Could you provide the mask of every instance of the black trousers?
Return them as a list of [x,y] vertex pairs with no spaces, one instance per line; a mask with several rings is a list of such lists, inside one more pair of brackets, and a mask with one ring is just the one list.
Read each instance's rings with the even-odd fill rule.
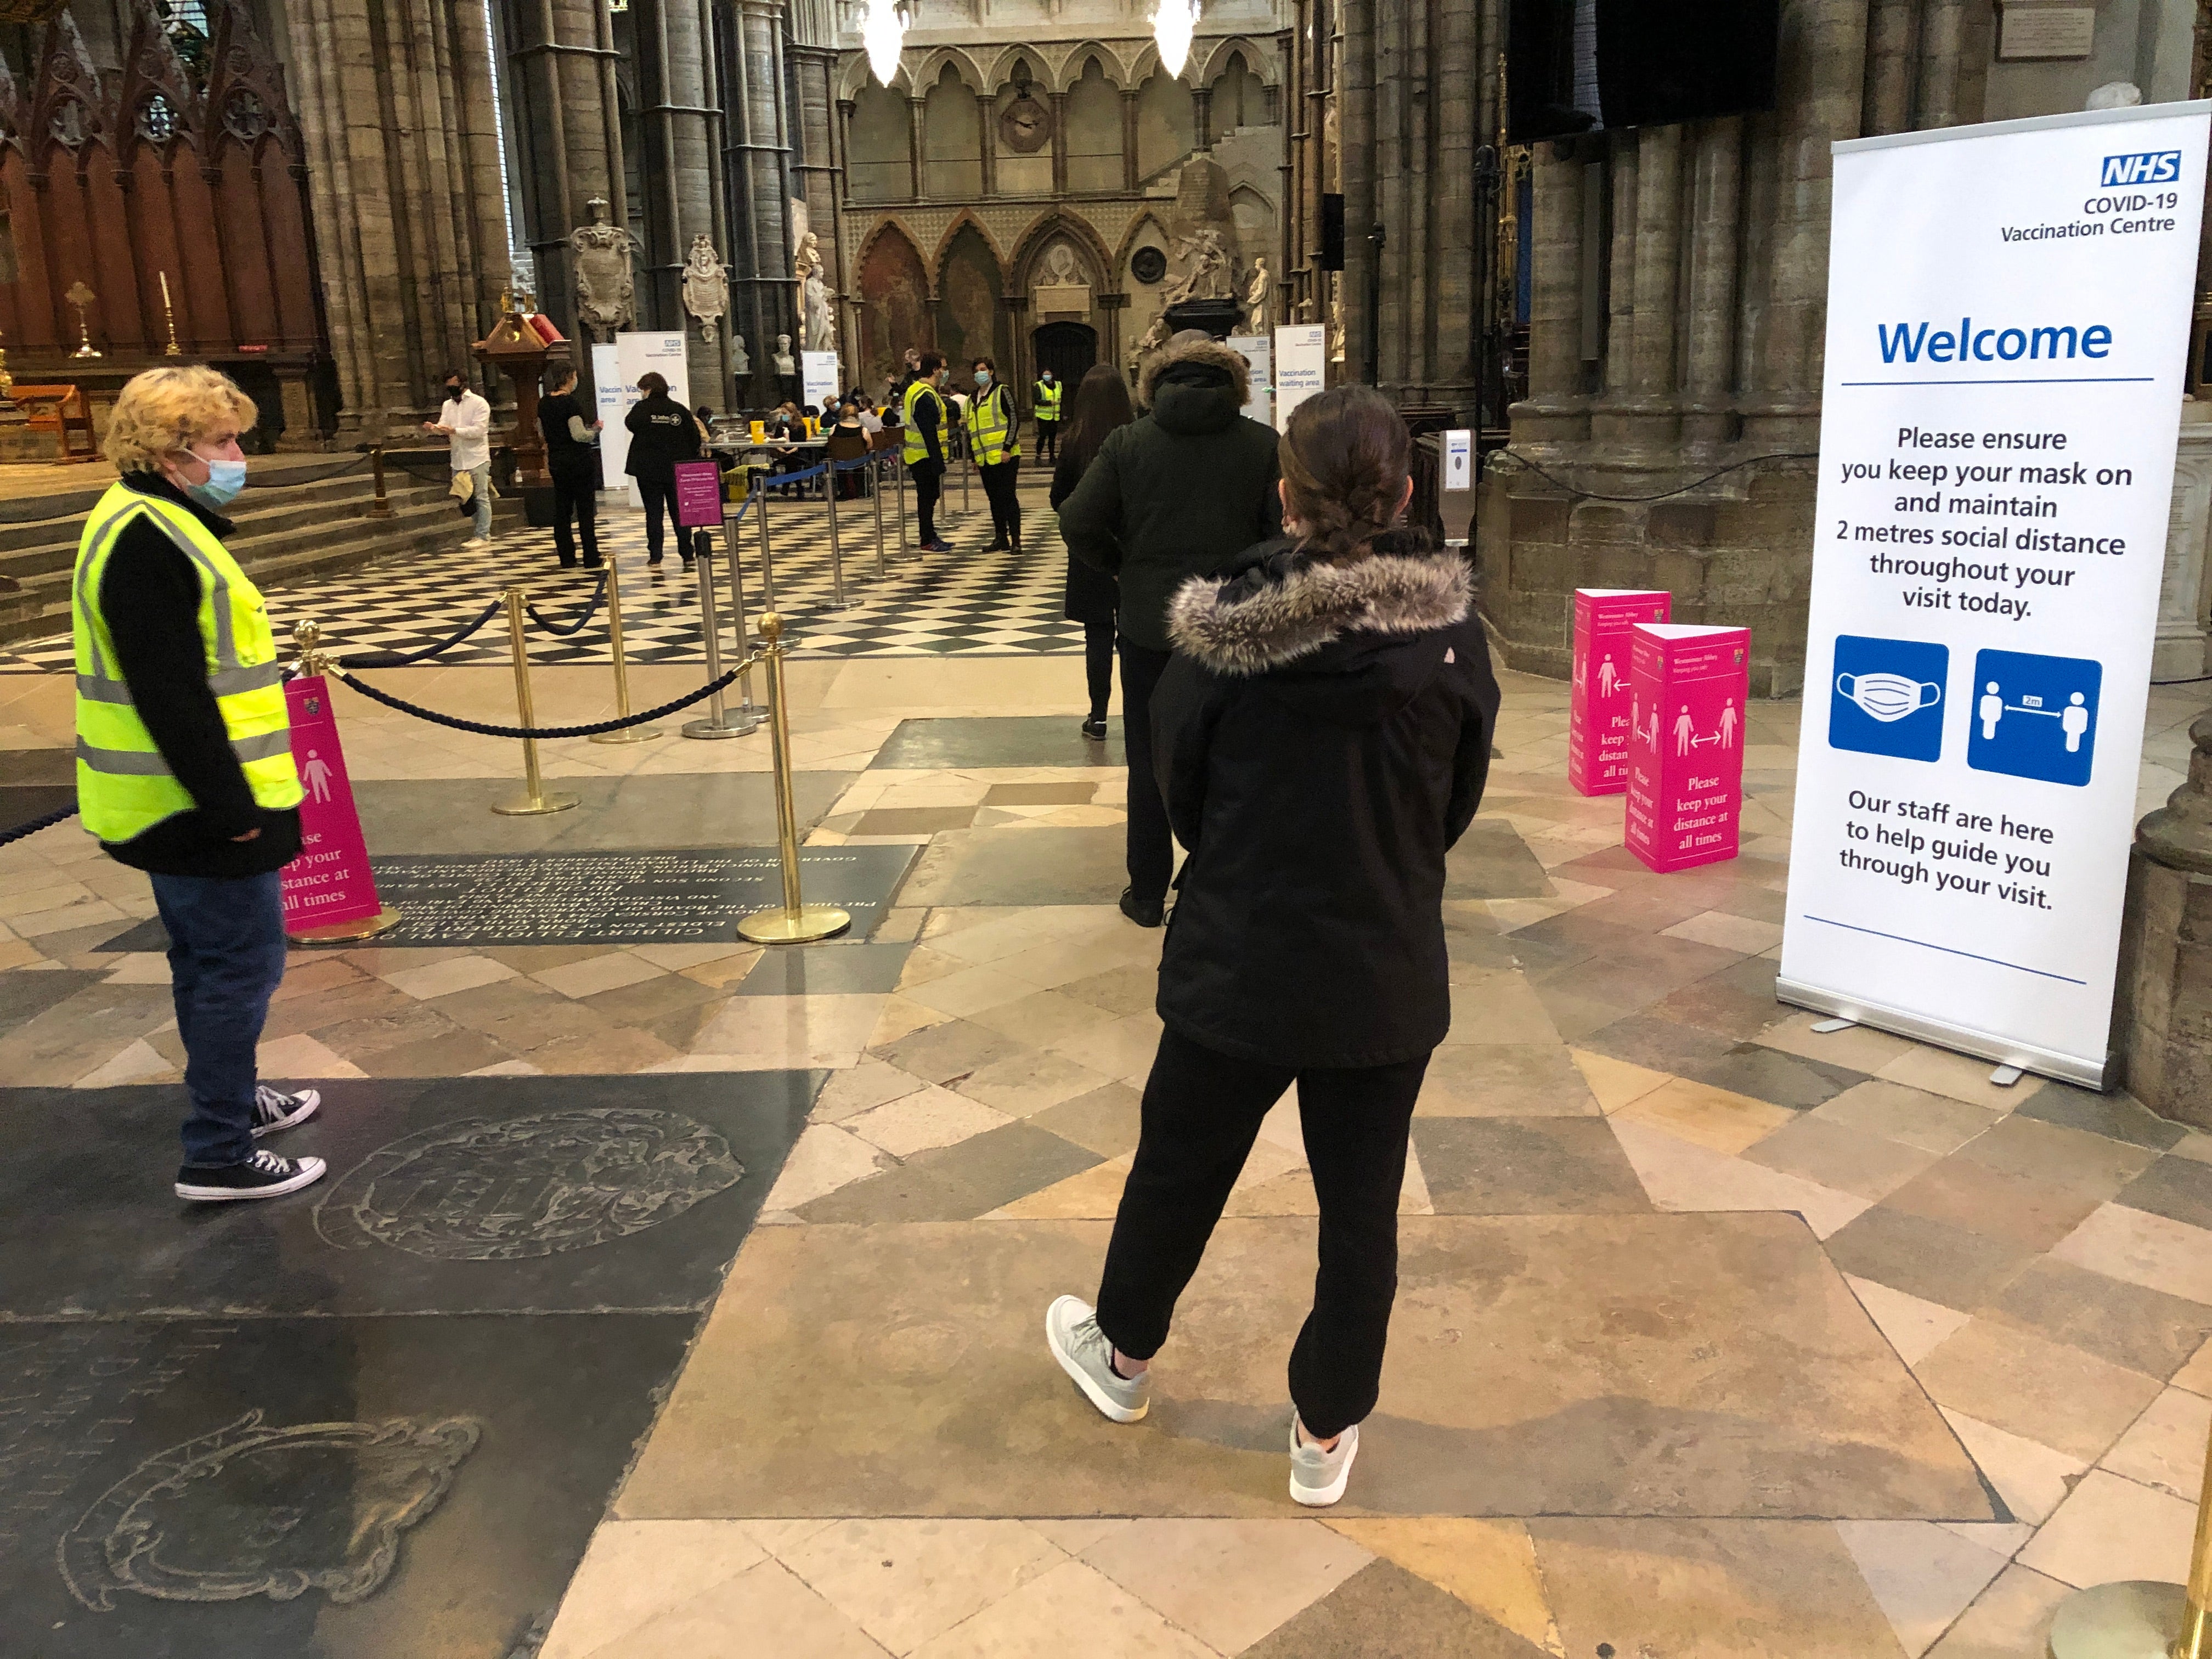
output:
[[991,512],[994,541],[1002,540],[1018,545],[1020,532],[1020,511],[1017,484],[1018,458],[1011,458],[996,464],[979,465],[979,472]]
[[919,541],[927,544],[938,539],[933,514],[941,492],[945,467],[944,463],[924,460],[909,464],[909,471],[914,480]]
[[1039,419],[1035,422],[1036,441],[1039,447],[1041,459],[1049,461],[1056,459],[1056,445],[1059,420]]
[[1397,1279],[1397,1212],[1407,1152],[1409,1125],[1429,1056],[1378,1068],[1297,1070],[1233,1059],[1167,1030],[1143,1094],[1139,1142],[1119,1206],[1097,1298],[1100,1329],[1127,1356],[1149,1360],[1167,1338],[1175,1304],[1194,1272],[1267,1111],[1295,1080],[1302,1133],[1319,1204],[1319,1261],[1314,1303],[1290,1357],[1288,1385],[1300,1419],[1311,1436],[1327,1439],[1368,1416],[1375,1407]]
[[1086,678],[1091,717],[1102,720],[1105,718],[1110,696],[1115,642],[1115,623],[1109,619],[1085,622],[1085,650]]
[[[675,486],[672,481],[664,483],[639,477],[638,483],[647,517],[647,538],[649,564],[658,564],[662,561],[664,514],[672,522],[675,510]],[[709,545],[709,532],[704,530],[687,532],[679,526],[675,529],[678,552],[687,562]]]
[[1130,885],[1138,899],[1164,899],[1173,868],[1173,842],[1168,815],[1155,778],[1149,708],[1151,698],[1172,656],[1170,653],[1137,646],[1123,637],[1119,643],[1123,679],[1124,736],[1127,763],[1127,863]]
[[[570,474],[556,471],[552,474],[555,519],[554,532],[556,549],[560,564],[565,568],[576,563],[575,542],[580,540],[584,565],[596,566],[602,562],[596,539],[595,516],[598,479],[595,472]],[[571,529],[572,516],[574,521],[574,535]]]

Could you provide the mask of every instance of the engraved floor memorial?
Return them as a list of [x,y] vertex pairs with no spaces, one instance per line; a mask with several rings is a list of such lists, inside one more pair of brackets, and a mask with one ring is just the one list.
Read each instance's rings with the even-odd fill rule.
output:
[[[11,1659],[1021,1659],[1066,1650],[1178,1659],[1460,1658],[2023,1659],[2073,1586],[2182,1573],[2212,1402],[2212,1141],[2136,1106],[1861,1029],[1824,1034],[1772,997],[1796,762],[1796,705],[1752,706],[1741,859],[1657,878],[1621,851],[1621,805],[1565,787],[1564,685],[1509,675],[1488,797],[1453,863],[1446,911],[1455,1018],[1419,1101],[1401,1210],[1405,1249],[1382,1397],[1343,1506],[1301,1512],[1284,1492],[1285,1362],[1310,1279],[1315,1199],[1292,1101],[1272,1112],[1158,1365],[1148,1420],[1109,1425],[1060,1376],[1040,1339],[1050,1296],[1089,1293],[1136,1139],[1160,939],[1120,917],[1121,748],[1083,740],[1080,658],[1024,651],[796,661],[791,704],[808,893],[855,908],[847,938],[767,953],[724,926],[763,897],[770,796],[763,740],[545,744],[546,776],[584,804],[550,820],[495,817],[519,770],[515,744],[438,727],[334,693],[373,854],[409,932],[294,953],[262,1040],[264,1074],[325,1096],[284,1146],[329,1159],[325,1182],[283,1202],[189,1213],[170,1196],[182,1060],[147,884],[65,824],[0,849],[0,1649]],[[0,792],[29,801],[67,775],[69,678],[0,674]],[[406,670],[409,698],[474,719],[512,716],[506,671],[467,663]],[[540,671],[541,720],[604,719],[612,691],[602,661]],[[2142,778],[2146,805],[2174,787],[2193,702],[2158,692]],[[696,686],[696,663],[641,664],[641,707]]]

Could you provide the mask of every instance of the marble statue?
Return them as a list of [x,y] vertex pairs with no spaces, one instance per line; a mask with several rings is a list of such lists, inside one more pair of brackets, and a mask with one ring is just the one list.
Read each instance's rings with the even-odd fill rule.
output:
[[1165,344],[1172,330],[1164,311],[1156,316],[1150,328],[1131,349],[1128,362],[1130,378],[1133,383],[1140,381],[1142,366],[1146,359]]
[[733,331],[732,337],[732,368],[733,374],[742,376],[750,374],[751,369],[749,354],[744,336]]
[[1184,274],[1163,296],[1164,307],[1194,300],[1218,300],[1233,298],[1229,259],[1218,230],[1204,226],[1181,241],[1177,253],[1189,261]]
[[795,377],[799,371],[791,350],[792,336],[787,333],[780,333],[776,336],[775,350],[772,359],[775,372],[779,376]]
[[822,280],[823,264],[816,232],[805,228],[796,236],[793,258],[794,303],[799,337],[804,342],[803,349],[831,349],[830,343],[817,343],[814,323],[818,292],[825,336],[830,331],[826,324],[829,313],[826,286]]
[[1271,334],[1272,320],[1273,283],[1264,258],[1257,258],[1244,295],[1246,313],[1245,330],[1249,335],[1265,336]]
[[1346,339],[1342,296],[1340,290],[1331,298],[1328,337],[1330,362],[1342,363],[1345,360]]
[[804,349],[827,353],[836,349],[835,324],[830,301],[832,297],[818,264],[807,273],[802,286],[803,331]]
[[569,240],[576,257],[576,300],[578,318],[598,343],[611,343],[616,332],[634,325],[635,315],[633,255],[643,250],[633,233],[611,222],[610,203],[597,197],[586,204],[592,222],[573,229]]
[[708,344],[714,343],[718,324],[727,311],[729,287],[726,270],[708,235],[695,236],[682,280],[682,297],[685,309],[700,325],[702,338]]

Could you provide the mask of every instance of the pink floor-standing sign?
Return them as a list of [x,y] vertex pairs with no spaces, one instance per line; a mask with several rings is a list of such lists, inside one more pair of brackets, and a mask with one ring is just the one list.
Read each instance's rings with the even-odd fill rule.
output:
[[382,914],[325,678],[317,675],[295,678],[286,686],[294,760],[304,793],[301,808],[302,852],[282,871],[283,914],[288,934],[301,935],[305,930],[364,921]]
[[1628,787],[1630,630],[1638,623],[1665,623],[1670,617],[1671,594],[1664,590],[1592,589],[1576,589],[1568,767],[1570,784],[1585,796],[1619,793]]
[[1650,868],[1664,872],[1736,857],[1748,682],[1748,629],[1664,624],[1640,624],[1632,629],[1629,690],[1632,726],[1625,842]]

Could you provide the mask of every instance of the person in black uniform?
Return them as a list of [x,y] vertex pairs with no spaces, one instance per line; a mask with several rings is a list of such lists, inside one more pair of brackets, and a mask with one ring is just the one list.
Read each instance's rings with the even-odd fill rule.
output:
[[[1067,556],[1063,616],[1083,625],[1090,711],[1080,729],[1085,738],[1103,743],[1109,734],[1106,721],[1116,638],[1115,621],[1119,594],[1116,578],[1075,558],[1072,553]],[[1048,501],[1055,514],[1075,489],[1109,432],[1132,422],[1135,417],[1127,383],[1117,366],[1103,362],[1089,368],[1074,392],[1069,432],[1055,464]]]
[[[674,510],[674,464],[701,458],[700,431],[692,412],[672,398],[665,376],[649,370],[637,382],[642,398],[628,413],[625,423],[631,436],[626,471],[637,480],[646,510],[648,567],[658,567],[662,562],[664,519]],[[692,561],[691,538],[678,529],[678,548],[687,567]]]
[[586,417],[575,392],[578,376],[571,366],[556,364],[548,368],[544,380],[546,394],[538,404],[538,419],[544,434],[554,492],[556,550],[562,568],[576,566],[576,541],[580,541],[584,568],[599,568],[602,562],[597,543],[595,523],[596,495],[600,486],[599,459],[592,436],[603,423]]

